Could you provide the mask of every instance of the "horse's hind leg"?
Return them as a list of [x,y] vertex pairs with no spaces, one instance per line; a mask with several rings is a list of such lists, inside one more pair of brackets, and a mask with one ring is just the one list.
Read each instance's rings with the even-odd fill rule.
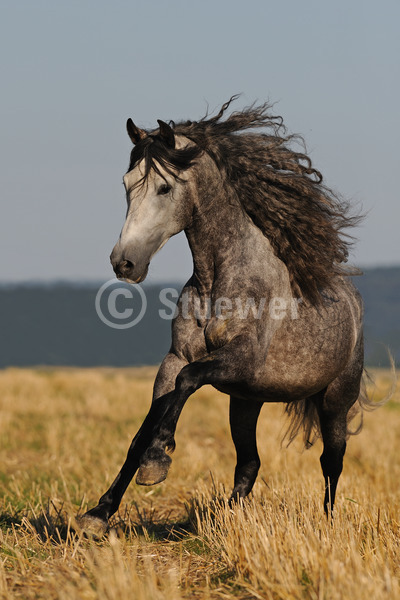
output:
[[319,409],[319,413],[320,425],[324,448],[320,460],[325,482],[324,511],[328,515],[332,512],[334,504],[338,481],[342,471],[343,465],[343,459],[346,448],[347,412],[343,413],[335,414],[326,409],[323,404]]
[[316,403],[319,416],[321,433],[323,442],[323,451],[320,460],[325,482],[324,510],[327,515],[332,514],[338,481],[343,467],[343,458],[346,450],[347,422],[348,412],[358,398],[362,373],[362,365],[355,368],[354,363],[349,367],[327,387],[325,392]]
[[243,498],[249,494],[253,486],[257,476],[260,465],[260,459],[257,451],[256,438],[256,429],[258,417],[261,409],[262,403],[253,401],[247,401],[231,396],[230,401],[230,423],[232,438],[236,449],[237,457],[234,480],[234,487],[231,496],[231,500],[236,500],[239,498]]

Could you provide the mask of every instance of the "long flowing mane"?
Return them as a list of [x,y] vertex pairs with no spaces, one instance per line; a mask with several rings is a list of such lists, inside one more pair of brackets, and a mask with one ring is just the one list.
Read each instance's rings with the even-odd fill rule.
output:
[[[337,276],[352,274],[345,265],[352,238],[342,231],[359,223],[360,216],[350,216],[349,204],[322,183],[322,174],[313,167],[301,136],[288,134],[281,117],[270,115],[272,105],[265,103],[259,106],[253,105],[224,117],[235,96],[224,104],[217,115],[195,122],[189,121],[176,123],[170,122],[176,133],[184,135],[196,144],[197,150],[190,146],[181,150],[167,148],[161,141],[155,130],[132,150],[130,170],[140,158],[146,158],[146,172],[160,164],[174,175],[191,166],[200,152],[205,151],[211,156],[233,190],[244,210],[270,242],[276,254],[285,264],[289,272],[293,294],[300,295],[313,304],[321,303],[321,291],[330,287]],[[294,149],[300,145],[302,152]]]

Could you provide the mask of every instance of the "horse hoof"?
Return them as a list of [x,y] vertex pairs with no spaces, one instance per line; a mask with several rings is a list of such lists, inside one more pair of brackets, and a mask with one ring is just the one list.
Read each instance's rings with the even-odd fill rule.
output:
[[141,465],[138,471],[136,478],[136,484],[141,485],[148,486],[157,484],[165,480],[167,476],[170,465],[172,461],[171,458],[165,455],[162,461],[149,461]]
[[76,525],[75,530],[79,532],[83,532],[86,537],[95,539],[97,540],[102,538],[106,533],[108,529],[108,523],[102,519],[91,515],[87,513],[81,517],[76,518]]

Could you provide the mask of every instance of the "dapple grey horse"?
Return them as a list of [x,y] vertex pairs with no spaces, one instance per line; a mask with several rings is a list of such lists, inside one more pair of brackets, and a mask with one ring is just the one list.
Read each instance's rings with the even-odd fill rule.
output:
[[178,123],[158,121],[160,127],[147,133],[128,119],[127,130],[134,145],[128,171],[124,178],[128,206],[125,224],[110,258],[117,277],[136,284],[145,279],[152,256],[174,235],[184,230],[193,256],[193,275],[183,289],[172,331],[172,344],[156,376],[151,408],[130,446],[125,463],[111,486],[100,499],[98,505],[80,518],[82,527],[99,535],[106,531],[109,518],[118,510],[124,492],[137,471],[137,484],[152,485],[165,480],[175,445],[174,435],[178,419],[189,395],[207,383],[230,396],[230,425],[237,456],[232,501],[245,497],[253,487],[260,465],[256,442],[256,424],[264,402],[284,402],[292,423],[289,440],[303,427],[306,444],[317,434],[323,438],[321,464],[325,482],[324,512],[331,514],[346,447],[349,415],[358,403],[363,366],[362,302],[344,266],[350,241],[341,231],[357,222],[349,213],[349,206],[322,184],[322,176],[313,166],[303,147],[296,150],[301,138],[287,134],[280,117],[271,116],[269,105],[255,106],[225,115],[230,101],[213,117]]

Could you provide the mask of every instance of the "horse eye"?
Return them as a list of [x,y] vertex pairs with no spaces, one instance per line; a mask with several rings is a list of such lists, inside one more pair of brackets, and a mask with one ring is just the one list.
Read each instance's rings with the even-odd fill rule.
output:
[[168,194],[171,190],[172,189],[170,185],[166,184],[162,184],[158,190],[158,195],[164,195]]

